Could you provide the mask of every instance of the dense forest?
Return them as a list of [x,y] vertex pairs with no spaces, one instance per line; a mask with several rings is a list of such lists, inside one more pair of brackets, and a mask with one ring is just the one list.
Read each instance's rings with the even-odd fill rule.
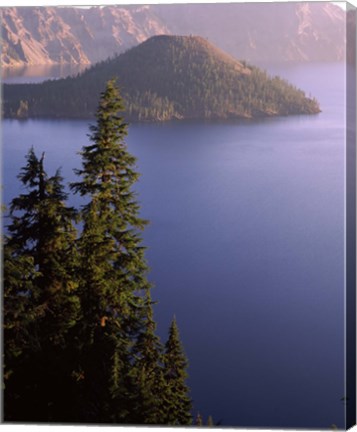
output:
[[23,118],[33,117],[68,118],[90,118],[94,116],[96,107],[95,95],[102,91],[105,82],[116,76],[121,87],[126,108],[125,119],[133,121],[161,121],[175,119],[211,119],[244,118],[298,114],[311,114],[320,112],[318,102],[314,99],[307,98],[304,92],[298,89],[279,77],[271,77],[264,71],[243,62],[238,61],[221,51],[204,39],[196,36],[155,36],[115,58],[109,59],[93,66],[78,76],[36,84],[22,84],[4,85],[3,94],[3,113],[4,117]]
[[147,222],[139,217],[139,205],[132,187],[138,179],[134,157],[126,150],[127,125],[122,117],[123,103],[114,81],[109,81],[101,97],[95,124],[91,126],[90,144],[82,148],[82,166],[76,171],[78,181],[70,185],[70,190],[84,198],[82,207],[78,209],[68,206],[64,183],[59,171],[50,177],[45,171],[43,154],[39,156],[31,149],[18,176],[24,192],[13,199],[9,208],[8,221],[3,240],[4,277],[3,330],[4,341],[3,388],[3,414],[5,422],[48,422],[192,425],[190,394],[186,383],[187,363],[174,317],[169,329],[167,342],[163,345],[156,333],[148,271],[140,232]]

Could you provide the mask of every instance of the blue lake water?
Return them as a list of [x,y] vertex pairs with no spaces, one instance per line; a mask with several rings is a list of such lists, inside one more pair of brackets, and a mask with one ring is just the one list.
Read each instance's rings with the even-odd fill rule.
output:
[[[316,97],[321,103],[322,113],[318,115],[268,119],[255,122],[131,124],[127,141],[130,150],[138,159],[138,169],[142,175],[137,186],[143,216],[151,221],[144,234],[151,279],[155,285],[152,296],[160,302],[154,309],[160,335],[165,340],[169,323],[175,313],[190,365],[189,372],[195,416],[198,410],[205,419],[210,415],[224,426],[261,427],[329,428],[333,424],[344,429],[344,321],[344,270],[345,72],[342,64],[317,64],[271,68]],[[87,142],[88,122],[61,120],[3,120],[3,201],[7,202],[21,191],[16,176],[31,145],[39,152],[46,151],[46,163],[49,174],[60,165],[67,181],[74,180],[73,170],[81,162],[77,153]]]

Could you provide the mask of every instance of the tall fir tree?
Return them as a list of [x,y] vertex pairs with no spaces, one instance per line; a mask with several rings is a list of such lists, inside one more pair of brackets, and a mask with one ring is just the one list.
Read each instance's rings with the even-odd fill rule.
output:
[[[125,142],[128,128],[120,114],[123,109],[122,100],[114,81],[110,81],[101,96],[97,114],[97,123],[91,127],[91,144],[82,149],[82,169],[76,171],[82,179],[70,187],[85,198],[85,203],[80,212],[80,219],[76,219],[77,211],[65,205],[67,197],[59,171],[49,178],[44,169],[44,154],[39,159],[32,148],[27,155],[27,163],[18,176],[27,192],[13,199],[10,209],[10,222],[4,244],[4,406],[5,420],[10,421],[160,424],[188,425],[192,421],[190,413],[191,403],[185,382],[187,362],[182,350],[176,322],[172,323],[165,350],[155,332],[151,295],[151,286],[147,278],[148,269],[144,256],[141,233],[146,223],[139,215],[139,207],[133,187],[138,178],[135,166],[135,158],[128,152]],[[73,224],[75,220],[81,222],[82,231],[78,239]]]
[[174,317],[169,330],[169,336],[165,346],[164,363],[164,377],[166,384],[166,398],[164,423],[172,425],[187,425],[192,424],[192,418],[191,413],[192,403],[189,394],[189,389],[186,384],[188,363],[181,344],[178,327]]
[[[74,248],[75,230],[72,223],[76,212],[65,205],[66,196],[59,171],[52,177],[48,177],[44,169],[44,153],[39,160],[32,148],[27,155],[27,163],[18,176],[27,192],[13,199],[10,208],[10,223],[8,227],[9,236],[4,244],[4,282],[5,288],[4,317],[19,315],[19,308],[26,304],[26,314],[28,318],[21,331],[30,334],[29,343],[25,344],[18,359],[21,365],[18,370],[8,382],[8,391],[5,396],[10,395],[11,386],[19,382],[17,378],[21,376],[23,392],[19,390],[16,401],[5,398],[4,405],[13,403],[6,412],[14,411],[17,417],[24,421],[50,421],[55,419],[57,415],[66,415],[58,405],[66,391],[63,387],[65,376],[69,374],[69,367],[64,360],[58,368],[57,360],[58,356],[63,356],[64,349],[68,347],[68,333],[78,318],[79,306],[74,275],[76,254]],[[14,332],[5,331],[5,352],[15,343]],[[22,268],[25,273],[14,272],[15,267]],[[5,330],[10,323],[8,319],[5,323]]]
[[167,386],[164,379],[163,366],[163,346],[155,332],[156,330],[156,324],[154,320],[150,293],[148,291],[147,298],[147,307],[145,311],[144,325],[140,334],[134,347],[135,361],[133,365],[132,373],[134,378],[135,388],[133,392],[134,397],[133,414],[134,421],[138,424],[147,424],[156,425],[165,424],[165,411],[166,403],[165,394]]
[[10,421],[18,420],[19,416],[23,415],[22,402],[26,401],[26,394],[32,391],[22,373],[26,368],[29,361],[28,356],[37,342],[32,331],[37,317],[36,307],[31,300],[31,294],[34,290],[34,280],[38,277],[32,257],[17,255],[8,245],[8,238],[5,238],[3,248],[3,343],[3,375],[4,419]]
[[83,314],[83,319],[79,329],[79,338],[83,344],[81,364],[83,380],[81,384],[88,399],[83,401],[81,412],[82,420],[94,422],[138,422],[132,419],[133,389],[137,387],[133,381],[134,347],[145,323],[145,318],[149,304],[147,294],[151,288],[147,278],[148,267],[145,260],[140,231],[145,227],[146,221],[139,217],[139,207],[133,187],[139,176],[135,168],[136,160],[128,151],[125,141],[128,127],[120,113],[124,109],[122,100],[114,80],[110,80],[102,94],[96,116],[96,124],[91,127],[91,144],[82,148],[82,169],[75,171],[82,179],[71,185],[72,189],[87,200],[81,211],[83,229],[79,241],[79,249],[81,258],[80,277],[80,292]]

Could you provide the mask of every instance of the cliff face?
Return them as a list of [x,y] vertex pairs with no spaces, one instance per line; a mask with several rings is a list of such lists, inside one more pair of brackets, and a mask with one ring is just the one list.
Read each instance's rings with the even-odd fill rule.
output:
[[[82,47],[80,40],[73,34],[71,26],[62,19],[56,8],[31,8],[5,8],[1,10],[2,26],[2,41],[3,45],[2,50],[1,61],[3,66],[14,66],[26,64],[81,63],[89,63],[89,59]],[[77,15],[77,10],[72,11],[73,16]]]
[[346,20],[345,13],[341,8],[330,3],[301,2],[269,3],[214,4],[203,5],[198,4],[184,5],[184,13],[180,13],[182,5],[159,5],[153,6],[158,16],[162,18],[174,34],[187,34],[191,32],[206,37],[215,44],[236,57],[254,62],[291,61],[338,61],[344,59],[346,38],[345,24]]
[[329,3],[277,3],[178,4],[139,6],[114,6],[85,8],[63,7],[22,7],[1,9],[2,35],[2,47],[1,62],[3,66],[68,63],[78,64],[94,63],[124,51],[155,35],[168,34],[188,35],[193,34],[207,38],[212,42],[235,57],[255,62],[278,61],[337,61],[345,58],[346,31],[346,16],[344,11],[338,7]]
[[1,62],[3,66],[14,66],[42,64],[75,63],[94,63],[127,49],[141,42],[154,35],[168,33],[170,32],[151,11],[148,7],[143,6],[139,7],[94,7],[89,9],[57,7],[34,7],[2,8],[1,13],[3,45],[2,49]]

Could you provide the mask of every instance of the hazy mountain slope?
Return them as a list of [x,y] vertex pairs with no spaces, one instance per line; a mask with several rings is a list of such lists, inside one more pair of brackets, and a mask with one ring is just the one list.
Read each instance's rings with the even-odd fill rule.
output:
[[63,7],[31,7],[1,8],[1,14],[3,41],[1,62],[3,66],[12,66],[28,64],[73,63],[93,63],[124,51],[154,35],[165,34],[200,35],[236,57],[256,62],[263,61],[336,61],[344,58],[346,34],[345,25],[345,14],[341,8],[326,2],[307,3],[293,2],[285,3],[266,3],[178,4],[139,6],[114,6],[85,8]]
[[272,2],[273,3],[211,4],[200,4],[174,5],[153,5],[152,8],[157,14],[175,34],[185,34],[194,33],[207,38],[213,43],[236,57],[256,62],[277,61],[321,61],[342,60],[345,55],[345,14],[342,9],[330,3]]
[[106,81],[116,75],[125,101],[127,119],[134,120],[207,119],[248,118],[295,114],[312,114],[320,111],[317,101],[306,98],[304,93],[277,77],[271,78],[263,71],[236,60],[200,37],[168,36],[155,36],[114,59],[105,61],[94,66],[78,77],[45,82],[41,84],[21,85],[5,85],[3,93],[4,117],[92,117],[96,110],[99,92],[103,90]]
[[3,39],[1,62],[3,66],[17,66],[25,64],[84,63],[94,63],[134,46],[153,35],[168,33],[167,29],[148,7],[143,6],[133,7],[94,7],[87,9],[68,7],[29,7],[5,8],[1,9]]
[[[1,62],[2,66],[10,65],[12,66],[26,64],[78,63],[90,63],[89,59],[82,48],[81,41],[73,35],[71,28],[60,16],[56,7],[42,8],[4,8],[1,10],[2,24],[2,45]],[[77,11],[73,9],[71,14],[76,15]]]

